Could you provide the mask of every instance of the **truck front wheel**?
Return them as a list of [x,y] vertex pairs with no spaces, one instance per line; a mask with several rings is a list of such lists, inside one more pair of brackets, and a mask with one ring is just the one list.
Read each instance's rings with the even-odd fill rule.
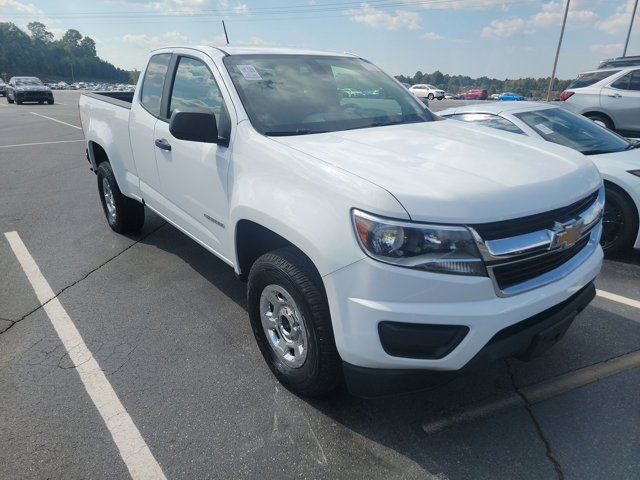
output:
[[248,276],[248,309],[253,331],[261,353],[275,376],[284,386],[297,393],[307,396],[324,396],[334,389],[340,377],[341,363],[335,344],[328,305],[320,277],[306,257],[293,247],[287,247],[262,255],[253,265]]
[[97,170],[97,179],[100,198],[105,215],[111,229],[118,233],[128,233],[140,230],[144,223],[145,218],[144,207],[141,203],[122,194],[117,183],[111,167],[109,163],[105,161],[100,164]]

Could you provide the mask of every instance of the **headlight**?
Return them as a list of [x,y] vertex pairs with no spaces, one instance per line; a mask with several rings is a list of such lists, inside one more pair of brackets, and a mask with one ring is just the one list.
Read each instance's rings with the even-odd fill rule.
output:
[[470,231],[466,227],[421,224],[398,221],[379,217],[354,209],[352,215],[356,236],[361,247],[367,255],[379,261],[404,267],[442,273],[481,276],[488,276],[475,241]]

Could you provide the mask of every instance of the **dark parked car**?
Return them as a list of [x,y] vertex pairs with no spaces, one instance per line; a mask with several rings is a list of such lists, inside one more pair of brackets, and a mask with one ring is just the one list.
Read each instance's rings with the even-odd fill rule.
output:
[[0,96],[6,96],[6,85],[2,79],[0,77]]
[[472,89],[470,90],[461,94],[461,95],[463,99],[468,100],[486,100],[488,97],[488,93],[486,89]]
[[41,80],[35,77],[12,77],[7,86],[6,92],[7,102],[21,104],[24,102],[36,102],[41,104],[46,101],[49,104],[54,104],[54,99],[53,94],[50,88],[44,85]]

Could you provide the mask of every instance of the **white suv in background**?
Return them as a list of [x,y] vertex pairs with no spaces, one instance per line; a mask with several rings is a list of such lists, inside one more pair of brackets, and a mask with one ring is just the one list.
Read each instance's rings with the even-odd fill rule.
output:
[[566,108],[575,113],[581,114],[610,129],[626,134],[640,132],[640,66],[622,68],[608,68],[582,73],[560,96]]
[[421,99],[425,99],[431,100],[435,99],[442,100],[445,95],[445,91],[428,84],[415,84],[408,89],[417,97]]

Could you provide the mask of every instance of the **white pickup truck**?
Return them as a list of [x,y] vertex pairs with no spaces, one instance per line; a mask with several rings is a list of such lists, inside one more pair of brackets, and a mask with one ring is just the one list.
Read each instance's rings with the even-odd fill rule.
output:
[[288,388],[305,395],[324,395],[344,378],[351,392],[361,396],[374,396],[424,387],[499,358],[511,356],[528,359],[554,344],[595,294],[593,282],[600,270],[603,256],[599,244],[604,198],[601,176],[591,162],[579,153],[557,145],[437,117],[401,85],[370,62],[353,55],[294,50],[204,46],[163,48],[152,52],[134,93],[83,94],[79,104],[88,155],[108,222],[116,233],[141,229],[147,207],[234,268],[239,278],[248,282],[248,313],[258,345],[273,374]]

